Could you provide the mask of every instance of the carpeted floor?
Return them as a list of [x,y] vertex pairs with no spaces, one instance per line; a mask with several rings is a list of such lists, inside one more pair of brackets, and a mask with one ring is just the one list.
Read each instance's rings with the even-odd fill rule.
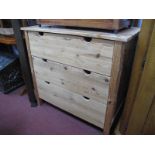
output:
[[0,134],[3,135],[30,135],[34,134],[41,135],[69,135],[73,134],[78,135],[101,135],[103,131],[85,122],[81,121],[81,120],[66,113],[46,103],[40,106],[33,108],[30,105],[27,95],[21,96],[20,95],[21,88],[20,88],[7,95],[0,93]]

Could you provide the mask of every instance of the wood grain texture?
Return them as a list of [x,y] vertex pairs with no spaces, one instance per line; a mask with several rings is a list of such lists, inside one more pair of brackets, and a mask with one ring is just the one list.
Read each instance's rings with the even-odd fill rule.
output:
[[34,87],[34,92],[37,102],[38,105],[39,103],[40,105],[41,101],[39,98],[38,90],[37,86],[36,79],[34,71],[33,63],[31,54],[30,49],[29,42],[29,38],[27,32],[25,32],[25,39],[27,50],[30,67],[31,72],[32,76],[32,79]]
[[123,112],[121,119],[120,128],[121,133],[124,134],[126,133],[126,130],[128,127],[129,118],[132,110],[133,105],[137,92],[137,91],[139,84],[140,80],[143,70],[142,66],[143,66],[144,61],[148,46],[150,39],[150,35],[152,32],[152,28],[153,20],[144,20],[141,31],[139,35],[139,38],[137,44],[135,56],[131,76],[129,87],[126,99],[126,101]]
[[88,72],[82,69],[77,68],[62,64],[47,60],[47,61],[34,57],[33,56],[33,60],[35,75],[45,81],[54,83],[55,84],[65,89],[67,89],[75,93],[92,98],[92,99],[102,103],[107,104],[107,102],[109,86],[110,77],[109,77],[94,73],[95,72]]
[[103,129],[105,111],[106,109],[106,105],[102,103],[92,100],[91,98],[87,99],[82,96],[75,93],[69,91],[52,83],[47,83],[38,78],[37,79],[38,89],[40,98],[44,99],[46,101],[60,108],[69,112],[74,115],[79,117]]
[[39,19],[38,22],[38,24],[52,25],[65,26],[74,26],[79,27],[92,28],[96,28],[112,30],[119,30],[123,28],[128,27],[130,23],[129,20],[112,19]]
[[123,30],[117,33],[112,33],[97,31],[84,30],[72,29],[59,28],[49,27],[42,27],[36,26],[33,26],[29,27],[24,27],[20,29],[22,30],[27,31],[46,32],[50,32],[48,33],[58,34],[71,35],[76,36],[91,37],[100,39],[104,39],[108,40],[117,41],[127,42],[133,38],[137,35],[138,35],[138,34],[140,30],[140,28],[135,27],[131,27],[133,28]]
[[47,59],[61,63],[84,69],[98,73],[110,76],[111,66],[112,62],[113,46],[114,43],[112,41],[93,39],[89,42],[85,41],[82,37],[69,36],[61,35],[55,35],[47,33],[46,33],[42,36],[41,36],[36,32],[37,33],[31,32],[33,33],[29,32],[30,46],[31,50],[31,54],[34,56],[43,58]]
[[[141,77],[140,82],[136,96],[134,103],[132,112],[130,117],[128,126],[127,130],[127,134],[141,134],[147,117],[151,106],[154,99],[155,93],[155,54],[154,50],[155,52],[155,22],[153,19],[153,29],[151,35],[150,41],[146,57],[146,63],[145,63],[143,72]],[[154,123],[153,121],[152,123]]]

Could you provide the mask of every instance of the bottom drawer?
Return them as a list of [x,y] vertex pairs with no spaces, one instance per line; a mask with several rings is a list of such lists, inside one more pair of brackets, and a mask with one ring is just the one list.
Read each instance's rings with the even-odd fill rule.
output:
[[85,96],[82,96],[78,94],[71,92],[52,83],[47,82],[37,78],[37,83],[39,95],[40,98],[62,109],[78,117],[87,121],[101,128],[103,128],[104,121],[105,117],[106,108],[106,104],[101,103],[93,100],[92,99]]

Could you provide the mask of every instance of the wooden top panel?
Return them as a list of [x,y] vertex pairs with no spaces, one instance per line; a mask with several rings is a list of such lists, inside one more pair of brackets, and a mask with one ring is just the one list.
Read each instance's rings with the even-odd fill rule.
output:
[[33,26],[29,27],[25,27],[21,28],[21,30],[28,31],[46,32],[50,33],[59,34],[73,35],[87,37],[91,37],[103,39],[112,40],[116,41],[127,42],[133,38],[134,36],[138,35],[138,34],[140,30],[140,28],[135,27],[128,29],[123,30],[117,33],[113,33],[97,31],[88,30],[84,30],[64,28],[48,27],[47,26],[43,27],[36,26]]

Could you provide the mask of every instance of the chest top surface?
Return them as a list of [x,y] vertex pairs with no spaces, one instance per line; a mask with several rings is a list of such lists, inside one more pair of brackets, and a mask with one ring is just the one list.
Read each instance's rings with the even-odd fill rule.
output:
[[30,27],[24,27],[20,29],[26,31],[43,32],[57,34],[69,35],[78,36],[87,37],[91,37],[101,39],[105,39],[115,41],[127,42],[129,41],[139,33],[140,29],[141,28],[133,27],[129,29],[121,30],[121,31],[117,33],[114,33],[99,31],[77,29],[61,28],[52,27],[42,26],[43,27],[36,26],[32,26]]

